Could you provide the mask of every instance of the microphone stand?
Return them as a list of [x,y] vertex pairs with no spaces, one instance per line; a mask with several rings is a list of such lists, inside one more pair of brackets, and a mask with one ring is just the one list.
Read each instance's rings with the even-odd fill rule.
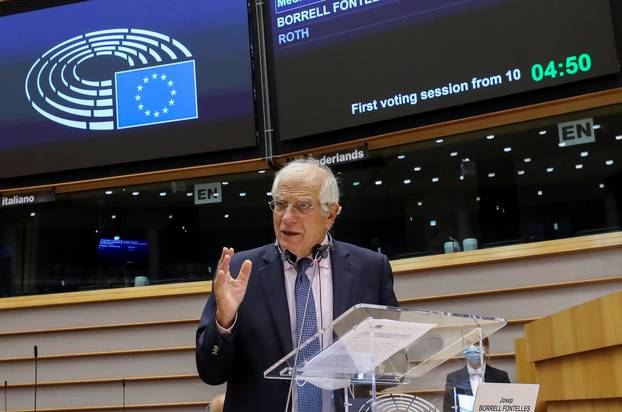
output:
[[122,411],[125,412],[126,410],[126,383],[124,377],[121,381],[122,385]]
[[37,388],[38,368],[38,349],[37,345],[34,345],[34,367],[35,365],[34,372],[34,412],[36,412],[37,408]]

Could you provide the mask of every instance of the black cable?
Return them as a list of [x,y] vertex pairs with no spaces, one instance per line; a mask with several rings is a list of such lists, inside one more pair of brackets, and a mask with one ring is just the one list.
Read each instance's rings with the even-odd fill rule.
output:
[[35,363],[34,374],[34,412],[36,412],[37,408],[37,388],[38,368],[38,349],[37,345],[34,345],[34,359]]

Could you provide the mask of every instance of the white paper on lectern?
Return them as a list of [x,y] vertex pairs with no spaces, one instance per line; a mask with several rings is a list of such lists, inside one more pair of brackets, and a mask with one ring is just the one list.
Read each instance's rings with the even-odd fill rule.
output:
[[459,411],[462,412],[472,412],[474,404],[475,398],[474,396],[470,395],[458,394],[458,399]]
[[337,341],[306,363],[302,369],[302,379],[315,383],[313,377],[332,376],[347,376],[370,372],[400,350],[406,347],[435,327],[437,324],[408,322],[395,320],[367,318],[345,334]]

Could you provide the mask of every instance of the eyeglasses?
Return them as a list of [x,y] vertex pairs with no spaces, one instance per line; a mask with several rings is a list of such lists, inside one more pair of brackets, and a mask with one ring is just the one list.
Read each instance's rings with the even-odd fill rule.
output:
[[294,211],[299,214],[307,214],[311,212],[314,208],[313,204],[309,201],[299,201],[294,203],[290,203],[286,201],[282,200],[272,200],[267,203],[272,211],[278,213],[284,213],[289,206],[291,205]]

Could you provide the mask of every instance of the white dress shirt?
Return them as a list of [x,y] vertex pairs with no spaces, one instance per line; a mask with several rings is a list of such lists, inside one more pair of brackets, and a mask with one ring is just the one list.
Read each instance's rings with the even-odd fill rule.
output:
[[475,396],[479,383],[484,382],[485,370],[486,364],[484,363],[477,369],[472,368],[468,363],[467,368],[469,375],[470,383],[472,391],[473,396]]
[[[331,258],[329,252],[327,258],[323,259],[317,264],[310,264],[305,273],[309,278],[311,283],[313,296],[315,304],[317,321],[318,328],[326,328],[333,321],[333,292]],[[294,266],[288,262],[284,262],[285,286],[288,305],[293,346],[297,346],[296,325],[295,281],[297,276],[297,272]],[[322,412],[334,412],[333,391],[322,390]],[[332,334],[327,334],[321,343],[323,348],[332,343]],[[293,407],[292,412],[297,412],[297,400],[295,386],[294,386],[292,403]],[[323,244],[329,243],[325,237]]]

